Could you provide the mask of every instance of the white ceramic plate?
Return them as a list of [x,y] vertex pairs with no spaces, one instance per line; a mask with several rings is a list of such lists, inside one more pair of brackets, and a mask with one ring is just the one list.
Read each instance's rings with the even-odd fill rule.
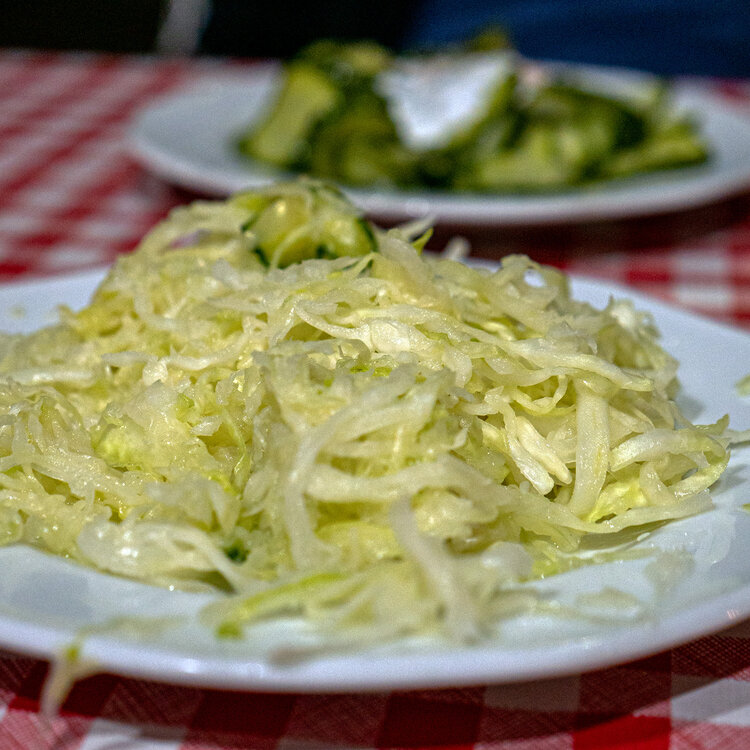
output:
[[[750,189],[750,119],[701,87],[683,84],[675,89],[674,105],[692,113],[713,152],[713,159],[706,165],[666,172],[545,196],[462,195],[444,192],[347,189],[348,194],[370,214],[396,220],[429,215],[444,223],[522,225],[623,218],[693,208]],[[211,195],[223,195],[280,178],[280,173],[242,158],[233,148],[234,139],[261,113],[275,87],[277,68],[263,66],[245,72],[241,79],[223,79],[155,101],[135,118],[128,132],[127,143],[131,154],[145,167],[171,183]],[[621,89],[631,86],[641,78],[636,72],[566,66],[566,70],[577,74],[580,80]]]
[[[653,557],[585,567],[534,585],[559,600],[574,604],[579,596],[608,586],[630,593],[643,603],[639,610],[622,610],[612,619],[525,616],[509,621],[495,638],[472,647],[458,647],[427,640],[405,640],[379,648],[286,663],[271,658],[277,646],[311,643],[311,635],[295,622],[258,626],[242,641],[220,641],[196,621],[196,614],[211,596],[168,591],[99,573],[19,545],[0,549],[0,646],[43,657],[51,657],[83,631],[88,632],[82,654],[101,670],[186,684],[268,691],[323,692],[447,686],[509,682],[581,672],[647,655],[731,625],[750,615],[750,514],[740,507],[750,500],[750,450],[738,449],[715,493],[715,509],[700,516],[670,524],[639,543],[640,548],[689,552],[694,565],[672,580],[663,576],[660,583],[643,572]],[[680,400],[689,417],[711,422],[728,412],[736,429],[750,427],[750,400],[737,397],[733,384],[750,369],[750,336],[628,292],[642,309],[652,310],[664,334],[664,345],[680,359],[684,392]],[[101,271],[44,281],[0,287],[0,329],[22,331],[48,323],[57,303],[85,304]],[[624,297],[625,291],[600,282],[575,280],[575,295],[602,307],[612,294]],[[115,625],[122,617],[161,618],[164,627],[147,630]]]

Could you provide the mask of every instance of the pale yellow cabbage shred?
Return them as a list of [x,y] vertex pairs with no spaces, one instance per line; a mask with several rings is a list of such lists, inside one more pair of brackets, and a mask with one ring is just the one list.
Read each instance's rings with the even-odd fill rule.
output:
[[729,460],[722,426],[691,426],[674,403],[676,362],[660,347],[651,318],[624,301],[613,301],[603,312],[571,299],[565,275],[519,256],[506,257],[496,271],[418,253],[404,232],[375,230],[377,251],[355,258],[311,259],[282,268],[265,268],[253,251],[256,238],[246,228],[251,202],[236,200],[198,203],[175,211],[146,237],[135,253],[120,258],[83,311],[64,310],[59,325],[25,336],[6,336],[0,368],[0,541],[26,543],[104,571],[163,586],[227,591],[228,595],[209,615],[223,634],[234,634],[257,618],[299,613],[354,641],[432,630],[467,641],[528,601],[518,582],[568,568],[583,538],[695,514],[711,506],[708,491]]

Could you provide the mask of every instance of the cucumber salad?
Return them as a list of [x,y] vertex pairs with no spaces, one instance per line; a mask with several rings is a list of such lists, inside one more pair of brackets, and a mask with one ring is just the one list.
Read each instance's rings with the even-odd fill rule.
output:
[[218,593],[205,616],[220,636],[238,637],[259,618],[296,616],[348,643],[373,643],[401,635],[431,633],[469,643],[530,602],[523,583],[596,561],[580,555],[582,539],[645,529],[711,508],[709,489],[728,464],[727,423],[696,427],[675,404],[677,362],[660,347],[652,319],[621,299],[600,310],[572,298],[564,274],[520,256],[509,256],[495,269],[475,267],[421,251],[430,233],[415,225],[385,231],[366,221],[338,191],[318,181],[302,180],[179,208],[115,264],[83,310],[62,309],[58,323],[29,335],[4,335],[0,343],[0,541],[30,545],[104,572],[168,588]]
[[669,86],[656,78],[612,89],[611,81],[586,79],[554,66],[530,65],[509,48],[487,49],[487,44],[418,55],[396,56],[372,42],[341,43],[323,40],[310,45],[284,64],[274,100],[237,139],[240,153],[260,163],[291,172],[305,173],[357,187],[429,189],[469,193],[536,194],[600,185],[621,178],[701,164],[709,158],[709,148],[692,119],[672,105]]

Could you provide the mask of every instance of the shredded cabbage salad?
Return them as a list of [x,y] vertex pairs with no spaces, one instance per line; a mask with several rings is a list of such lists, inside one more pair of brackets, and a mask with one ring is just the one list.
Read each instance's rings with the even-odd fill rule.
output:
[[613,301],[602,311],[571,298],[565,275],[520,256],[509,256],[493,271],[420,252],[427,236],[414,226],[383,231],[363,220],[351,205],[327,184],[302,180],[179,208],[148,234],[135,252],[119,259],[83,310],[62,309],[60,323],[27,336],[5,335],[0,351],[0,538],[4,544],[25,543],[109,573],[167,587],[225,592],[205,615],[220,635],[235,636],[258,618],[298,615],[355,643],[427,631],[470,642],[528,601],[519,583],[581,564],[576,552],[587,535],[605,535],[702,512],[712,505],[708,491],[728,463],[727,425],[693,426],[675,405],[676,363],[660,346],[653,322],[628,301]]

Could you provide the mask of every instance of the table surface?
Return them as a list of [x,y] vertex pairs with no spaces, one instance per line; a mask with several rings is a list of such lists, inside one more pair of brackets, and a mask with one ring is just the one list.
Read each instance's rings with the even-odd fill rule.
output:
[[[277,748],[285,750],[340,748],[715,748],[750,748],[750,624],[746,623],[644,660],[587,674],[510,686],[347,695],[274,695],[195,689],[101,674],[78,682],[56,717],[41,715],[38,703],[48,664],[22,655],[0,652],[0,748],[110,749],[175,748]],[[123,145],[123,134],[133,114],[160,94],[215,77],[235,75],[243,63],[212,60],[173,60],[95,55],[0,51],[0,281],[58,274],[102,266],[133,248],[144,232],[171,209],[193,197],[161,182],[131,161]],[[746,195],[698,210],[665,217],[579,227],[472,230],[475,252],[490,256],[521,251],[571,271],[623,283],[717,319],[750,329],[750,196]],[[750,85],[744,82],[704,81],[743,109],[750,115]],[[439,228],[438,239],[461,228]]]

